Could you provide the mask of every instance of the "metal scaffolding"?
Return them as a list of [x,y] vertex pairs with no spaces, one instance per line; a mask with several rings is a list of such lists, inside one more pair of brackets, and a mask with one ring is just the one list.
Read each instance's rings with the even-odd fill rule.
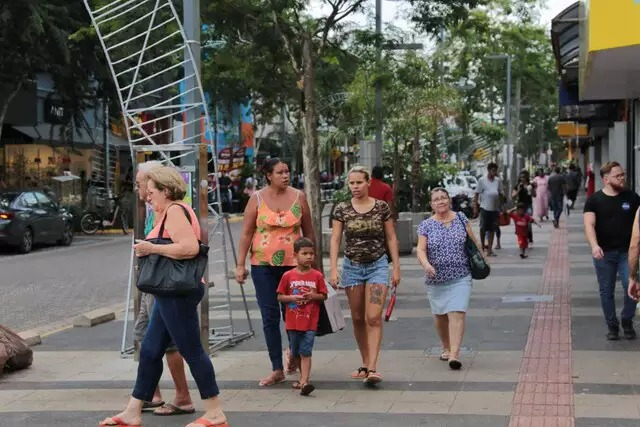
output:
[[[201,337],[205,346],[212,352],[237,343],[254,335],[244,290],[240,288],[249,331],[239,332],[234,323],[228,265],[227,239],[232,237],[227,217],[222,210],[217,158],[210,117],[200,78],[198,56],[194,55],[193,41],[188,40],[180,18],[171,0],[83,0],[107,59],[120,102],[134,167],[148,159],[155,158],[178,169],[187,182],[194,208],[207,234],[210,264],[205,276],[209,285],[207,294],[201,304]],[[136,262],[132,252],[126,303],[126,313],[121,350],[123,357],[134,353],[137,343],[129,344],[128,336],[130,303],[134,296],[134,321],[137,316],[140,297],[135,286]],[[140,202],[137,211],[135,238],[143,238],[144,203]],[[233,243],[230,248],[235,258]],[[210,319],[210,310],[215,318]]]

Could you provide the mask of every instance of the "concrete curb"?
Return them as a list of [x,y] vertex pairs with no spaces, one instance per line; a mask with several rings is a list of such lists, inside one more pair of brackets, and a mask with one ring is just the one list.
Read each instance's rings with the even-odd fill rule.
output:
[[23,331],[17,334],[31,347],[38,345],[42,343],[41,335],[34,330]]
[[116,314],[113,310],[105,309],[97,309],[82,314],[74,319],[73,324],[74,327],[91,327],[111,321],[116,319]]

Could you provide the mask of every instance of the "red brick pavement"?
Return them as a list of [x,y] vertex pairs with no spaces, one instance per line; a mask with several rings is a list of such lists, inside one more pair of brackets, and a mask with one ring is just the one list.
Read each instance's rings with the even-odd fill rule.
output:
[[509,427],[574,427],[574,417],[571,358],[571,300],[569,274],[568,245],[568,232],[566,228],[554,229],[549,247],[542,280],[537,293],[544,295],[553,295],[553,301],[537,303],[534,309],[514,399]]

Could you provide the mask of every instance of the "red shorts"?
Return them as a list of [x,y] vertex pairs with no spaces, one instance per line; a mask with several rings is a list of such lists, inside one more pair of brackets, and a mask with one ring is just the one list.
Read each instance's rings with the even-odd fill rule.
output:
[[529,244],[528,237],[527,235],[517,235],[518,245],[520,249],[527,249]]

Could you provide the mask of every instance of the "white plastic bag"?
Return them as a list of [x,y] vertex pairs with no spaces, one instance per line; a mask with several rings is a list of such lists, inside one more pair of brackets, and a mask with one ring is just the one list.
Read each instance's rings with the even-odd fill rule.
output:
[[328,296],[324,303],[331,326],[332,332],[336,332],[345,328],[345,321],[337,291],[329,284],[327,283]]

